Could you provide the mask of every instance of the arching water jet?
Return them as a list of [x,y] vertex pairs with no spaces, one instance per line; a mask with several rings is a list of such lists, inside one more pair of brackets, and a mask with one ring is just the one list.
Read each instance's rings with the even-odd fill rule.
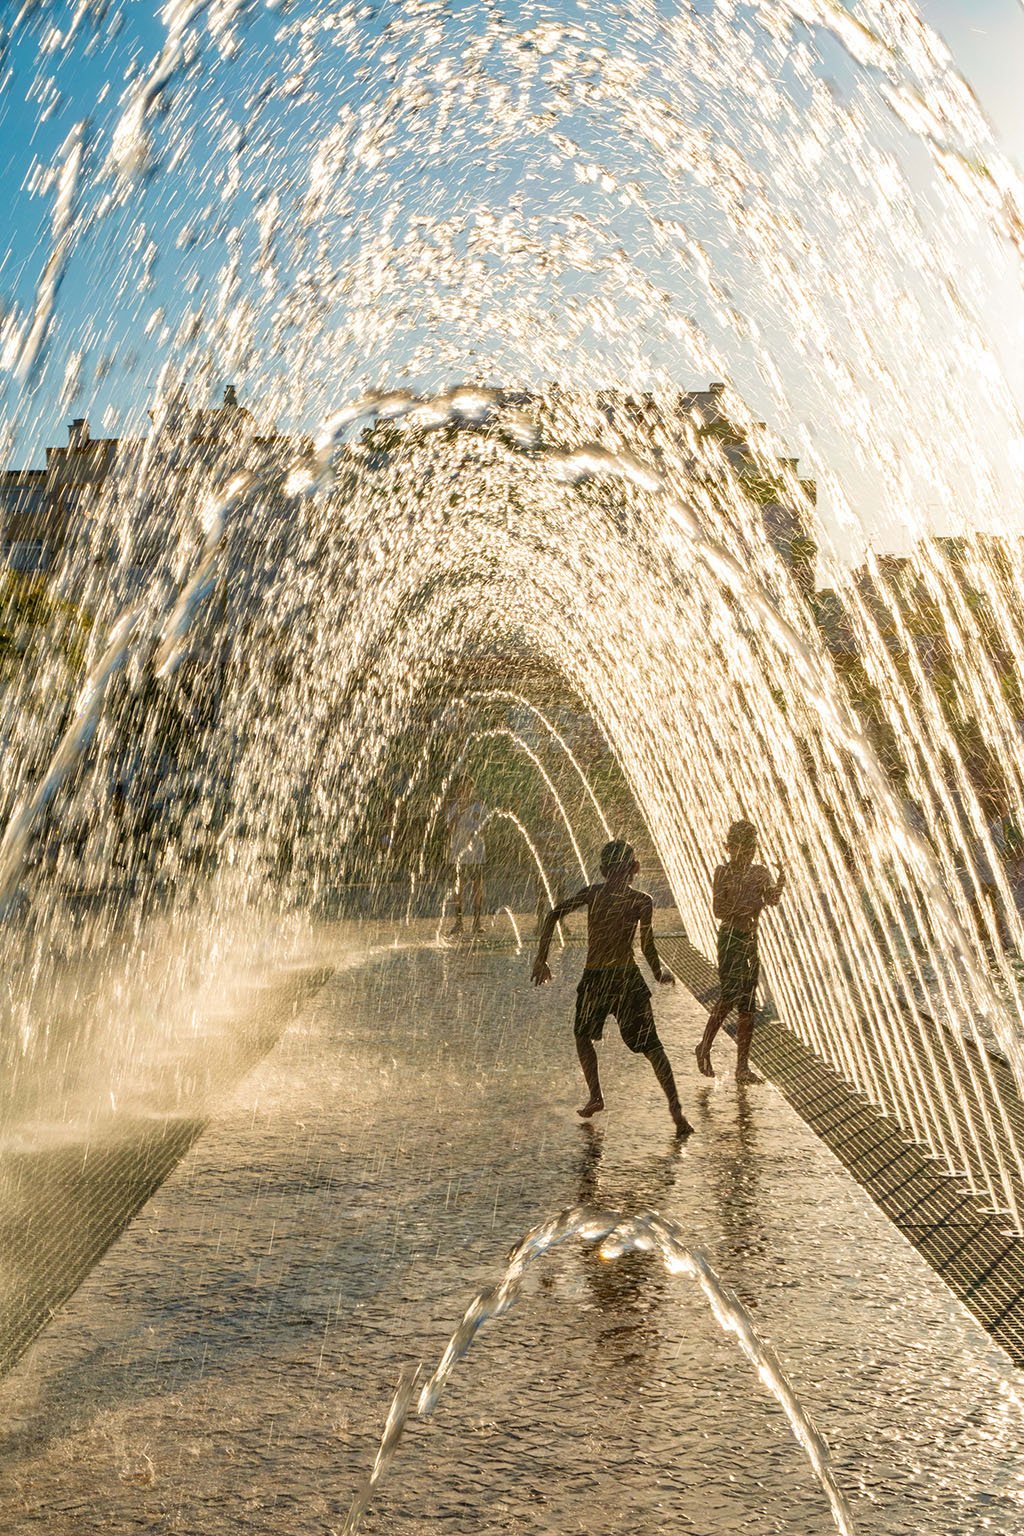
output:
[[837,1483],[826,1443],[807,1414],[771,1347],[760,1337],[742,1303],[724,1287],[705,1256],[686,1247],[679,1226],[651,1211],[627,1217],[618,1212],[579,1207],[564,1211],[531,1230],[512,1252],[503,1279],[472,1301],[431,1376],[422,1384],[420,1369],[404,1372],[391,1404],[373,1468],[352,1503],[340,1536],[355,1536],[373,1498],[393,1462],[410,1419],[432,1415],[458,1364],[467,1356],[479,1331],[504,1315],[519,1301],[523,1282],[532,1265],[572,1238],[599,1245],[598,1256],[609,1263],[632,1251],[656,1251],[671,1274],[694,1280],[704,1295],[720,1327],[734,1337],[768,1392],[776,1399],[826,1495],[837,1531],[843,1536],[854,1536],[853,1514]]

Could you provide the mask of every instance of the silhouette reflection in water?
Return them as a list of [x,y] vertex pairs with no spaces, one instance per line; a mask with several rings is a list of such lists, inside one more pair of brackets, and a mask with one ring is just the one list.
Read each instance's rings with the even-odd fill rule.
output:
[[703,1169],[704,1189],[720,1234],[715,1256],[728,1270],[730,1282],[748,1305],[756,1303],[763,1258],[771,1245],[763,1223],[760,1171],[761,1152],[751,1090],[739,1083],[732,1094],[719,1093],[709,1084],[696,1094],[696,1120],[701,1129],[714,1140],[716,1154]]
[[[596,1245],[579,1249],[579,1265],[592,1306],[605,1318],[597,1337],[605,1367],[628,1368],[634,1373],[641,1364],[649,1371],[661,1353],[661,1332],[654,1320],[668,1289],[668,1278],[661,1258],[655,1254],[629,1253],[610,1264],[600,1259]],[[610,1172],[603,1170],[605,1132],[589,1123],[581,1127],[577,1191],[579,1204],[611,1208],[627,1214],[662,1207],[673,1190],[682,1159],[686,1156],[685,1146],[675,1137],[667,1143],[665,1151],[641,1161],[621,1163]]]

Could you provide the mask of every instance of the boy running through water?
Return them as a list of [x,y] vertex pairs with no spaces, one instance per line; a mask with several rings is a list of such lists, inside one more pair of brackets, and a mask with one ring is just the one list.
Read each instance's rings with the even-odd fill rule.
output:
[[729,862],[716,868],[713,879],[713,913],[720,921],[717,950],[720,990],[719,999],[708,1018],[703,1037],[694,1050],[698,1067],[703,1076],[714,1077],[710,1051],[717,1033],[734,1007],[738,1013],[736,1033],[736,1082],[753,1082],[749,1061],[760,966],[757,943],[759,918],[765,906],[777,906],[785,886],[785,875],[780,865],[774,883],[765,865],[754,863],[758,838],[757,828],[749,821],[740,820],[731,825],[726,842]]
[[587,908],[588,948],[585,967],[577,992],[575,1031],[577,1052],[589,1092],[589,1100],[577,1113],[585,1120],[604,1109],[595,1042],[601,1039],[607,1014],[615,1015],[623,1041],[631,1051],[647,1057],[666,1096],[678,1136],[688,1135],[693,1128],[682,1113],[671,1066],[656,1030],[649,990],[634,959],[634,937],[639,926],[641,948],[658,983],[673,985],[673,973],[661,964],[653,936],[653,902],[650,896],[630,886],[640,867],[631,845],[616,839],[602,849],[600,868],[605,882],[591,885],[555,906],[545,918],[531,978],[538,987],[552,980],[547,956],[556,925],[566,915],[583,907]]

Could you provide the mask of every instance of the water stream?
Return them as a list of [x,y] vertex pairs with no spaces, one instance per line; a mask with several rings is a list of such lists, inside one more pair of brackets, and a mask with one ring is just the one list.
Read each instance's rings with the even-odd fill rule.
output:
[[669,1273],[691,1279],[700,1287],[722,1329],[733,1336],[767,1390],[776,1398],[824,1491],[840,1536],[854,1536],[853,1514],[837,1484],[826,1443],[806,1413],[773,1351],[759,1336],[751,1318],[737,1298],[728,1292],[705,1257],[687,1247],[677,1224],[650,1210],[626,1217],[620,1213],[575,1207],[560,1213],[531,1230],[513,1250],[502,1280],[472,1301],[431,1376],[421,1383],[418,1369],[404,1372],[389,1408],[377,1455],[370,1473],[353,1501],[340,1536],[355,1536],[375,1494],[390,1469],[410,1418],[430,1416],[446,1389],[456,1366],[466,1357],[479,1330],[504,1315],[517,1303],[527,1270],[552,1249],[575,1237],[600,1245],[599,1256],[608,1263],[630,1252],[659,1252]]
[[[511,892],[586,877],[609,830],[649,842],[687,935],[708,954],[716,941],[707,892],[729,822],[750,816],[790,882],[762,937],[774,1005],[787,1027],[1019,1234],[1024,1230],[1024,1153],[1000,1062],[1024,1091],[1022,852],[1024,817],[1024,381],[1019,362],[1024,186],[943,43],[910,0],[630,0],[373,0],[24,0],[0,17],[0,126],[10,147],[8,247],[0,264],[0,447],[5,463],[38,464],[71,411],[70,444],[37,475],[5,480],[0,716],[6,775],[0,799],[0,1047],[11,1143],[32,1135],[37,1104],[88,1142],[130,1079],[148,1113],[183,1113],[210,1088],[190,1024],[200,996],[308,959],[310,924],[362,899],[401,917],[444,903],[443,810],[465,764],[490,777],[488,837],[511,871],[497,898],[518,941],[522,914]],[[397,1435],[412,1402],[408,1383],[388,1433]],[[644,1228],[666,1254],[679,1234]]]

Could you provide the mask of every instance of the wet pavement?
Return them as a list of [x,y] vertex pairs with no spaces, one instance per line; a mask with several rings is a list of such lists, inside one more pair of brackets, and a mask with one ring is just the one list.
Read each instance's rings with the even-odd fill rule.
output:
[[[582,1096],[570,1035],[577,950],[564,953],[555,985],[538,994],[528,984],[528,959],[488,949],[422,947],[351,956],[269,1055],[230,1095],[182,1163],[0,1388],[0,1530],[5,1532],[321,1533],[341,1529],[350,1497],[369,1466],[399,1369],[421,1360],[433,1365],[473,1293],[498,1278],[507,1251],[529,1226],[577,1201],[662,1210],[679,1222],[749,1309],[829,1443],[861,1532],[884,1536],[1017,1532],[1024,1522],[1024,1384],[1004,1357],[770,1086],[697,1079],[691,1053],[703,1016],[683,989],[657,992],[658,1017],[697,1134],[678,1146],[651,1070],[624,1050],[612,1025],[601,1052],[608,1112],[588,1128],[573,1113]],[[779,1410],[693,1287],[641,1256],[608,1265],[577,1244],[536,1267],[520,1306],[481,1335],[431,1420],[414,1422],[364,1529],[401,1536],[430,1532],[597,1536],[831,1531],[829,1508]]]

